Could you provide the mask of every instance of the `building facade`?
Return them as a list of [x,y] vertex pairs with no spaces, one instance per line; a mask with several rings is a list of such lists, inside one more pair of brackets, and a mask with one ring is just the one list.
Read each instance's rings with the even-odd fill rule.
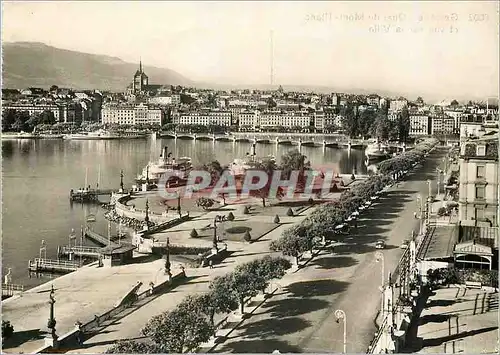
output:
[[230,111],[214,110],[202,110],[194,112],[180,112],[177,116],[176,114],[173,123],[177,124],[192,125],[207,125],[230,126],[232,123],[232,114]]
[[440,116],[435,116],[431,118],[431,135],[452,135],[457,132],[455,124],[455,118],[444,115],[438,115]]
[[430,131],[431,126],[430,122],[430,118],[428,115],[412,114],[411,114],[409,118],[410,118],[410,126],[409,135],[412,136],[426,136],[432,133]]
[[495,135],[487,139],[467,140],[462,143],[459,161],[460,168],[459,187],[459,216],[462,225],[487,226],[498,227],[498,199],[499,177],[498,150],[498,136]]
[[162,125],[164,116],[163,111],[159,108],[151,107],[144,104],[137,105],[107,105],[103,107],[101,112],[103,124],[115,124],[126,125],[147,124]]

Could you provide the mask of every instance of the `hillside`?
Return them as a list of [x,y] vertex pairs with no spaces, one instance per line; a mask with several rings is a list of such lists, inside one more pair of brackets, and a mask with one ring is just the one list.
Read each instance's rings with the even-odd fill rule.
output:
[[[124,91],[131,81],[134,74],[138,68],[138,64],[124,62],[119,58],[102,55],[98,55],[56,48],[41,43],[31,42],[3,43],[3,87],[7,88],[48,87],[55,85],[80,89],[94,89],[118,91]],[[180,85],[190,85],[192,81],[169,69],[144,66],[144,70],[148,76],[151,84]]]

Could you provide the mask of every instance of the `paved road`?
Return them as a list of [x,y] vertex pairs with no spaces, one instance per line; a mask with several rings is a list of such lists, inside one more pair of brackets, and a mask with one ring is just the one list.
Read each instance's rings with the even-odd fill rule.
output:
[[216,352],[259,353],[269,353],[275,350],[283,352],[343,352],[343,322],[338,323],[334,314],[337,309],[343,309],[347,316],[347,352],[365,352],[376,330],[374,322],[381,300],[379,288],[381,281],[381,264],[375,261],[375,242],[379,239],[385,239],[387,247],[384,251],[385,267],[386,273],[394,269],[402,253],[399,247],[402,241],[409,238],[411,231],[418,229],[418,223],[413,214],[417,207],[417,194],[427,195],[428,187],[427,180],[435,177],[435,168],[445,153],[443,149],[431,154],[425,166],[408,177],[365,213],[360,221],[357,234],[351,236],[345,245],[337,247],[333,255],[325,253],[312,261],[310,265],[295,274],[285,277],[282,281],[283,291],[271,299],[238,329],[232,333],[226,341],[215,349]]

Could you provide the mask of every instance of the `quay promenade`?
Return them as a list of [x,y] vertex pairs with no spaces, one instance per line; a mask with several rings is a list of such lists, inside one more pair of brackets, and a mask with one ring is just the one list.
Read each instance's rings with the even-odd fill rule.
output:
[[[308,274],[311,269],[307,267],[295,274],[286,276],[280,283],[286,291],[302,287],[305,296],[318,296],[310,302],[299,301],[296,305],[280,306],[279,298],[273,298],[268,305],[290,309],[300,315],[301,307],[309,307],[310,303],[317,303],[323,308],[329,304],[327,313],[322,309],[314,313],[312,320],[301,320],[302,324],[313,324],[317,321],[320,327],[303,326],[309,332],[328,332],[328,336],[321,336],[327,343],[315,344],[301,340],[296,346],[310,350],[339,351],[340,331],[332,337],[334,307],[338,306],[338,299],[348,303],[341,303],[349,318],[358,313],[360,304],[365,305],[356,326],[352,323],[348,326],[351,339],[356,339],[356,346],[349,351],[364,351],[374,332],[373,322],[380,299],[377,289],[380,278],[375,276],[379,271],[372,259],[375,248],[371,244],[383,234],[388,238],[388,244],[394,245],[391,256],[386,259],[386,267],[394,267],[398,259],[398,243],[406,238],[414,224],[418,222],[413,219],[414,197],[418,190],[426,191],[428,185],[422,175],[408,178],[413,181],[401,183],[397,194],[388,197],[372,208],[376,213],[368,229],[346,239],[347,245],[338,250],[333,258],[329,254],[326,261],[320,262],[320,272],[312,275]],[[187,276],[191,278],[171,292],[161,294],[147,304],[108,326],[103,331],[86,339],[83,344],[70,351],[76,353],[100,353],[119,340],[141,338],[140,330],[152,316],[174,308],[187,294],[207,292],[209,281],[232,270],[236,265],[269,254],[269,243],[277,238],[293,223],[302,221],[313,209],[309,208],[300,216],[282,217],[282,224],[267,234],[257,242],[251,244],[227,242],[229,249],[236,251],[221,264],[212,269],[186,269]],[[137,280],[147,285],[157,270],[159,280],[163,276],[161,261],[151,263],[135,264],[108,269],[107,277],[100,272],[105,269],[86,268],[52,281],[56,290],[56,309],[57,331],[60,335],[72,329],[76,319],[84,322],[109,309]],[[51,284],[46,284],[4,303],[4,319],[11,321],[17,331],[25,331],[30,339],[14,348],[6,348],[4,352],[30,352],[41,346],[40,331],[46,329],[46,320],[48,316],[48,291]],[[258,351],[251,339],[257,336],[265,338],[260,332],[248,334],[249,340],[246,346],[237,351]],[[265,331],[269,338],[279,338],[286,335],[271,324],[271,329]],[[201,217],[208,223],[221,211],[212,211]],[[195,220],[182,224],[186,231],[190,231],[199,221]],[[275,351],[276,340],[261,343],[269,348],[269,352]],[[252,316],[242,327],[247,327],[259,319]],[[282,345],[283,352],[287,350],[288,339],[277,343]],[[435,162],[425,167],[427,174],[435,168]],[[318,336],[312,335],[307,339],[318,340]],[[325,284],[324,278],[334,278]],[[117,285],[110,290],[110,284]],[[375,294],[367,298],[366,294]]]
[[[148,288],[151,281],[157,284],[165,280],[163,259],[150,262],[139,261],[131,264],[109,268],[98,268],[95,263],[53,280],[2,302],[4,319],[10,321],[19,337],[14,342],[16,346],[3,348],[6,353],[32,352],[44,345],[44,338],[48,330],[46,325],[49,314],[48,302],[51,285],[54,285],[56,302],[55,313],[57,334],[61,335],[74,329],[74,323],[78,320],[84,323],[107,311],[139,281],[143,283],[140,292]],[[262,238],[260,242],[249,244],[238,242],[225,241],[230,251],[235,251],[226,261],[210,270],[206,268],[189,268],[185,264],[188,281],[177,287],[174,292],[166,292],[127,316],[112,327],[119,326],[120,330],[113,333],[105,332],[98,334],[84,343],[82,348],[75,350],[84,353],[95,353],[103,352],[118,339],[124,339],[129,336],[134,337],[140,336],[140,329],[152,316],[174,307],[189,293],[208,291],[208,282],[216,276],[225,274],[233,269],[235,265],[266,255],[269,251],[269,241],[278,238],[291,223],[299,222],[313,209],[308,209],[302,216],[282,217],[282,224],[277,228]],[[179,225],[187,232],[213,220],[222,211],[212,211],[197,218]],[[87,345],[102,337],[115,339],[95,347]],[[173,262],[172,271],[179,270],[181,264]],[[232,209],[230,205],[223,208],[228,212]]]
[[[418,224],[413,215],[416,205],[415,200],[418,193],[425,194],[428,188],[427,179],[443,156],[441,152],[433,152],[425,166],[391,189],[387,195],[361,216],[357,232],[336,248],[333,255],[325,251],[316,259],[296,273],[286,275],[279,283],[282,289],[230,335],[230,339],[215,348],[215,352],[257,352],[270,353],[277,349],[283,352],[342,352],[342,324],[337,323],[333,313],[337,309],[343,309],[347,315],[348,351],[364,353],[376,330],[375,321],[380,303],[380,265],[375,260],[375,241],[384,238],[388,246],[384,252],[386,273],[394,269],[402,252],[399,246],[402,240],[407,239]],[[207,291],[209,280],[232,270],[236,264],[243,263],[253,258],[271,254],[268,247],[271,240],[277,239],[286,227],[282,225],[256,243],[244,246],[214,269],[197,269],[187,270],[187,274],[198,278],[177,287],[172,294],[166,293],[120,321],[107,327],[105,331],[85,340],[83,345],[68,352],[75,353],[103,352],[118,340],[141,339],[140,330],[152,316],[174,308],[186,295]],[[291,217],[283,220],[297,222],[304,217]],[[311,213],[311,208],[304,215]]]

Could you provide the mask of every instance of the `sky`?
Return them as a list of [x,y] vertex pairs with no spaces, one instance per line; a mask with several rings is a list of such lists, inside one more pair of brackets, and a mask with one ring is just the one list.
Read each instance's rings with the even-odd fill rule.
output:
[[494,1],[398,2],[298,2],[154,2],[136,1],[14,2],[2,1],[2,40],[7,42],[22,41],[35,41],[61,48],[114,56],[135,64],[141,57],[143,64],[172,69],[192,80],[223,84],[252,85],[269,84],[273,67],[273,84],[307,85],[422,93],[450,98],[460,95],[480,97],[498,95],[499,68],[498,3]]

